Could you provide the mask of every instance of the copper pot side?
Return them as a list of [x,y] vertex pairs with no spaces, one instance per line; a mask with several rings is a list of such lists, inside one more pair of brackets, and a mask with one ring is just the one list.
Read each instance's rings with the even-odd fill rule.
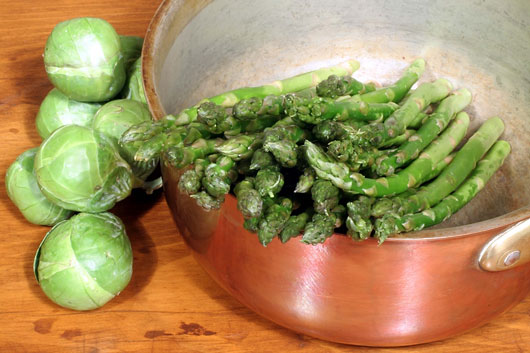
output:
[[[488,272],[479,268],[478,258],[483,248],[494,236],[517,222],[529,218],[528,188],[516,178],[525,178],[528,162],[528,124],[520,124],[521,117],[507,105],[521,93],[511,91],[505,102],[497,102],[507,117],[506,139],[514,142],[514,156],[478,200],[455,216],[456,223],[390,238],[380,247],[375,241],[355,242],[343,235],[336,234],[321,245],[309,246],[294,240],[282,245],[276,238],[267,248],[261,246],[254,235],[242,228],[243,218],[237,209],[235,198],[229,194],[219,212],[204,212],[193,200],[179,192],[177,186],[180,171],[162,165],[165,195],[178,229],[198,262],[214,280],[238,300],[259,314],[281,325],[302,333],[334,342],[371,346],[400,346],[436,341],[462,333],[486,322],[508,310],[530,293],[530,263],[499,272]],[[215,21],[198,20],[199,15],[208,18],[206,9],[226,17],[248,6],[248,1],[163,1],[149,27],[143,51],[143,67],[144,83],[151,112],[156,118],[195,103],[199,98],[250,82],[258,83],[269,80],[273,64],[259,66],[261,72],[253,72],[256,66],[234,58],[232,65],[219,54],[216,58],[224,71],[206,66],[209,56],[194,57],[199,64],[186,61],[176,63],[174,49],[183,43],[179,36],[194,38],[190,33],[203,28],[205,41],[216,34],[208,29]],[[393,48],[391,43],[382,50],[367,42],[363,51],[356,42],[350,45],[337,44],[338,50],[358,50],[360,56],[373,54],[384,58],[383,64],[367,59],[370,70],[381,69],[403,53],[426,56],[433,71],[440,70],[441,74],[462,75],[462,81],[488,90],[489,97],[477,96],[469,112],[483,120],[496,107],[483,104],[500,93],[492,90],[490,77],[464,63],[467,70],[456,67],[455,59],[462,65],[467,56],[453,58],[451,51],[420,51],[410,42],[403,42],[399,48]],[[262,62],[269,63],[275,60],[268,51],[281,58],[276,63],[293,66],[278,48],[264,45]],[[167,80],[176,71],[190,90],[184,91]],[[201,69],[202,81],[194,81],[185,73],[186,63],[191,71]],[[307,47],[307,60],[317,62],[320,54]],[[530,99],[525,96],[521,108],[530,111]],[[267,6],[268,2],[253,2],[252,7]],[[336,1],[334,8],[352,3]],[[294,48],[290,54],[292,59],[299,49]],[[403,7],[405,17],[410,9],[407,5]],[[520,188],[514,194],[512,183]],[[240,73],[241,81],[232,78]],[[187,45],[201,46],[197,41]],[[312,7],[322,2],[311,2]],[[461,6],[476,6],[466,3]]]

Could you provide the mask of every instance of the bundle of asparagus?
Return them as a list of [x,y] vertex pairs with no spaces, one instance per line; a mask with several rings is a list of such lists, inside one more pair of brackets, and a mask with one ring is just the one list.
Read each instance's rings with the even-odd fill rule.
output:
[[[511,151],[508,142],[498,140],[504,129],[503,121],[496,117],[489,119],[464,143],[471,118],[463,111],[472,101],[471,93],[465,87],[454,91],[452,84],[443,78],[413,87],[424,73],[425,61],[417,58],[393,85],[376,89],[374,83],[362,83],[351,76],[359,67],[359,62],[351,61],[333,67],[321,69],[262,86],[236,89],[202,101],[198,105],[155,122],[143,123],[132,127],[121,137],[120,144],[142,144],[134,159],[145,163],[160,159],[177,168],[186,168],[179,182],[179,189],[196,200],[199,205],[208,210],[220,208],[226,195],[231,192],[237,197],[237,206],[244,218],[244,228],[256,234],[264,247],[277,236],[283,243],[301,234],[301,241],[308,244],[321,243],[335,233],[343,233],[355,240],[363,240],[372,236],[382,242],[392,234],[417,230],[440,223],[459,210],[481,190]],[[464,145],[455,151],[461,141]]]

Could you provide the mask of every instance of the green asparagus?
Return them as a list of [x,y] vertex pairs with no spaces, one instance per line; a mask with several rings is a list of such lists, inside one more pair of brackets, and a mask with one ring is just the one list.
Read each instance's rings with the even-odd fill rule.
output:
[[466,89],[460,89],[443,100],[435,111],[415,134],[410,137],[407,142],[401,145],[396,152],[382,159],[378,160],[374,170],[379,175],[391,175],[400,167],[406,164],[411,160],[416,158],[424,148],[442,132],[457,113],[466,107],[471,101],[471,93]]
[[398,194],[410,188],[421,184],[439,162],[449,154],[463,138],[469,124],[469,116],[462,111],[445,131],[410,165],[398,173],[387,178],[371,179],[359,173],[351,172],[346,164],[335,160],[327,154],[318,146],[306,139],[305,144],[306,158],[310,166],[314,168],[316,173],[320,178],[332,181],[334,185],[350,193],[354,193],[377,197]]
[[441,201],[434,207],[419,213],[409,214],[401,217],[391,213],[387,214],[381,218],[376,220],[375,227],[375,236],[381,244],[389,235],[400,232],[407,232],[419,230],[441,223],[459,210],[469,202],[485,185],[494,173],[500,168],[511,149],[509,143],[501,140],[495,143],[466,180],[452,193]]

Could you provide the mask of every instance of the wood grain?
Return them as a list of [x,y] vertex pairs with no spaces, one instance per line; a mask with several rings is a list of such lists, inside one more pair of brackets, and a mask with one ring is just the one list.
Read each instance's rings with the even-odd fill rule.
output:
[[[134,277],[121,295],[99,310],[88,312],[76,312],[60,308],[46,298],[33,278],[32,265],[34,252],[48,228],[28,224],[8,199],[5,189],[5,170],[19,154],[41,142],[33,123],[41,101],[52,87],[46,77],[41,56],[47,36],[57,22],[73,17],[95,16],[107,19],[120,34],[143,35],[159,3],[139,0],[119,1],[114,0],[82,2],[70,0],[50,1],[0,1],[0,71],[0,134],[2,141],[0,160],[0,222],[4,228],[0,245],[0,294],[0,352],[297,352],[386,352],[392,349],[354,347],[325,342],[286,330],[258,316],[233,299],[215,284],[194,261],[175,228],[161,191],[149,197],[136,192],[112,211],[125,222],[134,252]],[[396,348],[395,352],[530,352],[530,297],[522,303],[489,324],[450,340],[412,347]]]

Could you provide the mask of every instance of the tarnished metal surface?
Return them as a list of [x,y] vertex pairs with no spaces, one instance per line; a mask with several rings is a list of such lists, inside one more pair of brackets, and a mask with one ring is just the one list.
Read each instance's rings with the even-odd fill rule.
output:
[[[482,324],[519,302],[530,290],[530,267],[528,263],[498,273],[480,270],[478,258],[485,244],[509,226],[530,217],[530,189],[528,182],[530,135],[530,84],[528,69],[530,65],[530,2],[518,1],[384,1],[219,0],[202,2],[176,0],[164,2],[149,29],[143,54],[144,81],[151,110],[158,117],[197,103],[201,98],[240,86],[257,85],[352,58],[361,61],[361,69],[353,75],[360,80],[374,80],[383,85],[394,81],[415,57],[424,57],[427,62],[427,70],[420,82],[446,76],[457,87],[468,87],[475,97],[467,110],[472,118],[471,134],[481,122],[492,116],[499,116],[506,122],[506,130],[502,138],[512,143],[512,153],[484,190],[467,206],[439,227],[390,239],[379,247],[374,240],[358,243],[337,234],[322,245],[308,246],[293,240],[283,245],[276,239],[265,249],[254,236],[245,231],[233,197],[229,196],[220,212],[206,213],[177,189],[178,171],[163,167],[166,197],[178,227],[199,262],[216,281],[239,300],[260,314],[282,325],[313,336],[344,343],[385,346],[413,344],[446,338]],[[502,261],[515,264],[522,253],[507,254]]]

